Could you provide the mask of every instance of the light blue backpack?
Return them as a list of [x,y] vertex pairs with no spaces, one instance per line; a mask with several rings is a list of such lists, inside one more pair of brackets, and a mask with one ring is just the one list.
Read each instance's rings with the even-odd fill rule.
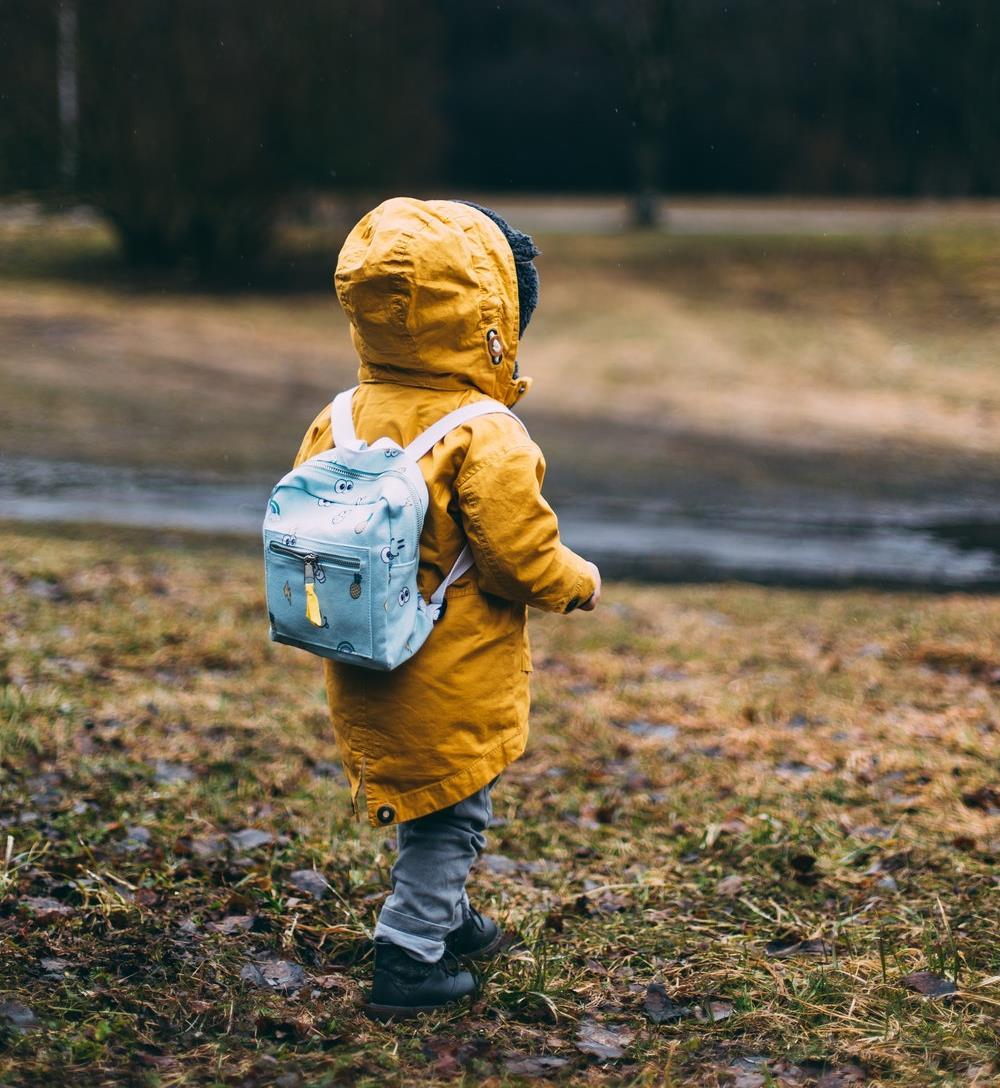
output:
[[264,523],[265,580],[271,639],[332,659],[377,670],[392,670],[412,656],[424,642],[444,610],[446,588],[474,564],[467,544],[444,580],[426,603],[417,589],[419,542],[428,503],[428,488],[417,462],[452,429],[478,416],[495,413],[513,414],[501,403],[489,399],[473,402],[448,414],[404,448],[385,436],[370,445],[356,438],[352,417],[353,388],[337,396],[330,407],[335,448],[319,454],[286,474],[272,490]]

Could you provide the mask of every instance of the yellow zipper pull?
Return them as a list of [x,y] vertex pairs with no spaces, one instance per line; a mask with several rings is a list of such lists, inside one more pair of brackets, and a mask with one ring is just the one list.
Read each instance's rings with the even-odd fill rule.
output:
[[306,600],[306,617],[314,626],[323,627],[323,622],[319,603],[315,588],[315,557],[307,557],[304,561],[304,585]]

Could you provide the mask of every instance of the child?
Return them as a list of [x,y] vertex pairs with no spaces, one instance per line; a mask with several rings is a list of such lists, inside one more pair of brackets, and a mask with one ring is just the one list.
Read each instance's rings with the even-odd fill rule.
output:
[[[503,941],[498,926],[471,907],[464,886],[491,817],[490,791],[501,771],[525,750],[528,723],[530,658],[525,611],[528,604],[553,612],[594,609],[600,593],[599,570],[560,543],[557,520],[540,491],[545,466],[542,453],[512,416],[494,413],[473,419],[445,436],[420,462],[429,487],[429,502],[420,543],[418,583],[425,600],[442,581],[467,540],[476,564],[446,591],[446,613],[413,658],[387,673],[329,661],[324,663],[331,718],[356,809],[361,786],[372,825],[397,825],[398,857],[392,871],[392,888],[375,929],[375,970],[370,1015],[401,1019],[464,997],[475,991],[473,975],[461,964],[494,955]],[[450,411],[487,396],[511,407],[527,390],[531,380],[520,376],[515,356],[537,299],[538,277],[531,259],[538,254],[529,236],[514,230],[492,211],[465,202],[395,198],[382,203],[356,225],[341,250],[334,280],[360,361],[360,386],[352,401],[356,434],[370,443],[385,435],[404,445]],[[325,407],[305,436],[295,464],[336,446]]]

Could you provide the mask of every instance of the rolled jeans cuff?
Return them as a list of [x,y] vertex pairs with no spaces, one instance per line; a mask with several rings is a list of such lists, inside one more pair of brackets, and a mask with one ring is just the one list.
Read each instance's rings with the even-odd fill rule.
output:
[[445,952],[445,939],[463,920],[462,908],[467,899],[464,893],[456,913],[458,921],[449,926],[442,926],[387,908],[382,909],[374,931],[374,939],[386,940],[402,948],[415,957],[429,963],[437,962]]

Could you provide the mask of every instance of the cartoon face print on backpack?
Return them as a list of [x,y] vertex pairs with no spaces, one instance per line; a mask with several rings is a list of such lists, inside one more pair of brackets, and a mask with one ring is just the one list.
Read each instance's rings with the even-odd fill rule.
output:
[[389,545],[381,549],[380,556],[383,562],[391,565],[400,555],[405,548],[406,544],[404,538],[396,538],[391,540]]
[[345,479],[338,479],[334,486],[334,490],[339,494],[344,494],[354,489],[354,483]]
[[404,586],[400,591],[398,595],[398,603],[400,607],[405,607],[411,598],[411,592],[409,588]]

